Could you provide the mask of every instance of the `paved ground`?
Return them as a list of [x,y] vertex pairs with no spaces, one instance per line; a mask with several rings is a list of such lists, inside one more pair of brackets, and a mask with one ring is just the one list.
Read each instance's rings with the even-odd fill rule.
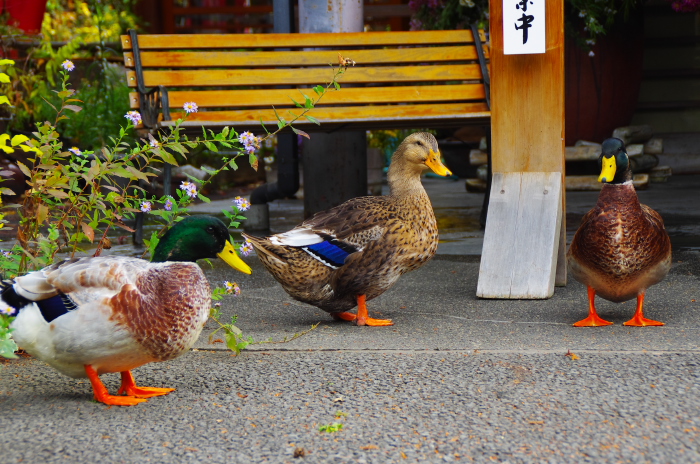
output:
[[[606,463],[611,462],[700,463],[700,241],[700,176],[674,176],[670,184],[656,184],[639,196],[665,216],[675,244],[674,265],[667,279],[647,292],[647,314],[668,324],[657,328],[626,328],[621,325],[634,312],[634,301],[616,305],[599,299],[600,315],[615,322],[614,326],[592,329],[574,329],[570,324],[586,315],[586,289],[576,281],[556,290],[553,299],[537,301],[483,300],[475,298],[481,233],[475,225],[481,196],[465,193],[463,182],[425,181],[440,218],[442,239],[438,257],[419,270],[406,275],[393,289],[369,304],[371,314],[395,319],[396,325],[389,328],[360,328],[333,321],[320,310],[292,301],[252,256],[253,276],[235,275],[220,265],[206,271],[213,283],[235,279],[244,291],[240,297],[223,300],[224,315],[239,315],[239,327],[256,340],[281,340],[321,322],[315,330],[287,344],[257,344],[236,357],[207,339],[215,326],[208,324],[195,351],[172,362],[147,365],[134,371],[138,384],[175,387],[178,391],[131,408],[108,408],[92,401],[89,383],[61,376],[31,357],[5,363],[0,372],[0,415],[4,439],[0,441],[2,462],[48,463],[53,462],[242,462],[345,462],[360,463],[413,462]],[[567,194],[569,234],[584,212],[594,204],[596,193]],[[272,204],[273,227],[282,228],[300,218],[299,201]],[[118,375],[105,375],[105,382],[113,392],[118,386]],[[335,433],[320,432],[318,428],[336,423],[344,427]]]

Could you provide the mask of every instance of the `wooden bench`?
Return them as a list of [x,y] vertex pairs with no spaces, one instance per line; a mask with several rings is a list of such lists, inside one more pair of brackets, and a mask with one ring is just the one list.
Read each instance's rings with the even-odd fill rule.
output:
[[[473,26],[470,30],[349,33],[269,34],[138,35],[133,31],[121,37],[128,85],[134,89],[130,94],[130,108],[140,111],[145,127],[151,130],[172,126],[184,115],[184,102],[196,102],[200,112],[190,114],[181,127],[201,133],[201,126],[216,130],[228,125],[240,133],[246,130],[261,134],[261,119],[269,130],[276,129],[278,120],[273,109],[286,120],[291,120],[290,110],[298,115],[301,111],[290,98],[304,103],[303,94],[315,99],[314,86],[328,84],[334,75],[330,65],[337,66],[339,54],[357,63],[338,79],[342,90],[328,92],[309,114],[318,121],[320,126],[302,117],[294,126],[305,131],[322,131],[449,127],[479,124],[485,127],[490,137],[489,54],[484,32]],[[170,165],[165,165],[164,186],[167,195],[170,190]],[[297,168],[285,166],[285,173]],[[482,212],[482,224],[486,213],[485,207]]]
[[247,130],[261,132],[260,119],[275,130],[277,121],[272,106],[286,120],[292,119],[287,110],[300,112],[289,97],[304,103],[299,91],[314,98],[313,86],[329,83],[334,73],[328,64],[338,64],[338,53],[358,63],[339,78],[342,91],[329,91],[310,114],[320,122],[320,127],[302,117],[295,125],[301,129],[325,131],[390,128],[455,127],[470,124],[488,125],[490,121],[489,97],[488,52],[483,31],[474,34],[474,30],[346,33],[269,34],[139,35],[132,31],[121,37],[128,85],[136,90],[130,94],[130,107],[141,112],[145,125],[149,128],[172,126],[177,119],[183,117],[183,103],[193,101],[199,106],[199,112],[189,115],[182,127],[193,127],[201,131],[201,126],[214,129],[229,126],[240,132]]

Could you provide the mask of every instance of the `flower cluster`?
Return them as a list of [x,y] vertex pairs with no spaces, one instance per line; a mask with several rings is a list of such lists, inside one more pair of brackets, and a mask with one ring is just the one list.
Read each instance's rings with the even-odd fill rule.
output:
[[253,247],[250,241],[246,240],[240,247],[239,250],[242,256],[247,256],[253,251]]
[[191,198],[195,198],[197,195],[197,186],[194,184],[188,181],[183,181],[180,186],[180,189],[184,190]]
[[246,199],[239,196],[238,196],[232,201],[235,203],[235,207],[240,211],[245,211],[249,209],[251,205],[249,201]]
[[183,107],[186,113],[193,113],[198,112],[198,105],[194,102],[188,102],[184,103]]
[[135,126],[141,123],[142,119],[141,114],[137,111],[128,111],[125,116],[125,118],[129,119],[131,123]]
[[245,150],[248,154],[252,154],[260,148],[261,141],[259,137],[254,136],[251,132],[247,131],[240,134],[239,138],[239,142],[243,145]]
[[236,296],[240,295],[241,291],[240,288],[237,283],[233,282],[225,281],[224,284],[227,293],[229,294],[233,294]]
[[695,12],[700,11],[700,0],[670,0],[672,9],[677,12]]

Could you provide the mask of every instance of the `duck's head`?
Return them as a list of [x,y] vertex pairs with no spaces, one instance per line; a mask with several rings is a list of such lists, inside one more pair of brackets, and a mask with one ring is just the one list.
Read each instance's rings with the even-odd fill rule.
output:
[[210,216],[189,216],[172,226],[160,240],[154,252],[152,262],[179,261],[185,261],[194,262],[200,259],[219,257],[232,267],[250,275],[251,269],[246,263],[242,261],[229,241],[229,231],[223,222],[217,218]]
[[432,134],[424,132],[417,132],[406,137],[397,149],[392,158],[392,163],[397,162],[407,163],[414,166],[421,172],[427,169],[430,169],[437,174],[443,176],[449,176],[453,173],[442,164],[437,141]]
[[632,176],[629,159],[623,141],[616,138],[607,138],[602,145],[602,152],[599,158],[599,165],[601,173],[598,179],[599,182],[617,184],[623,183],[631,180]]

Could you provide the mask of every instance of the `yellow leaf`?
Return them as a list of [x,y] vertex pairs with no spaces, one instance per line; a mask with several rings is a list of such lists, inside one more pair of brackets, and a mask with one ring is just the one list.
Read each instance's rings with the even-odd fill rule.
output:
[[16,146],[20,144],[29,140],[28,136],[21,134],[19,134],[12,137],[11,144],[12,146]]
[[9,83],[11,82],[9,77],[8,75],[4,73],[0,73],[0,83]]
[[[23,164],[24,163],[18,161],[17,164],[20,169],[24,175],[30,178],[32,177],[31,172],[27,167],[27,166]],[[1,137],[0,135],[0,143],[1,141],[2,135]]]
[[48,209],[47,205],[43,204],[40,204],[37,208],[37,220],[38,224],[42,224],[46,219],[48,215]]
[[95,232],[94,234],[94,229],[84,222],[81,222],[81,225],[83,233],[87,236],[91,243],[92,241],[93,243]]
[[10,59],[0,59],[0,66],[5,65],[14,65],[15,63],[15,61]]
[[9,100],[7,96],[3,95],[0,95],[0,104],[6,104],[11,105]]

